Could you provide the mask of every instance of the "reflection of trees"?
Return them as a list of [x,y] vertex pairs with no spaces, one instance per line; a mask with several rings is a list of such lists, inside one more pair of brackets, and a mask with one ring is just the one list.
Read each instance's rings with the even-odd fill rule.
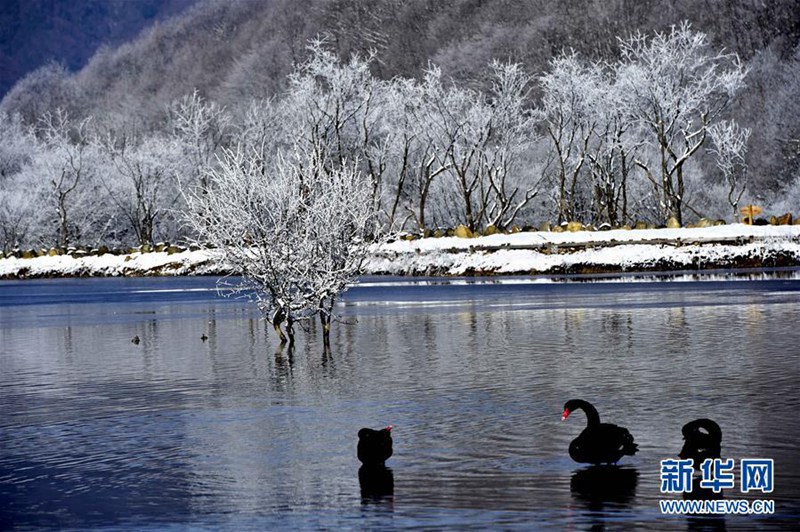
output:
[[563,314],[563,337],[566,345],[571,352],[575,352],[575,334],[572,330],[580,328],[580,316],[576,314],[574,309],[564,309]]
[[435,325],[430,315],[423,315],[421,318],[422,324],[421,329],[422,337],[424,340],[424,348],[429,351],[435,348],[437,338]]
[[137,349],[141,352],[141,358],[144,371],[148,378],[156,375],[158,370],[154,367],[155,361],[158,357],[158,353],[160,349],[158,320],[154,319],[150,319],[136,327],[136,336],[140,338],[141,342]]
[[5,404],[6,412],[40,423],[38,430],[10,430],[5,433],[0,468],[4,471],[12,463],[16,482],[0,484],[0,497],[3,501],[0,521],[7,525],[9,516],[17,527],[111,527],[134,516],[144,522],[169,522],[170,516],[189,515],[192,479],[187,462],[191,453],[183,418],[175,413],[188,405],[191,397],[173,383],[138,381],[132,382],[122,375],[106,375],[100,380],[73,381],[84,374],[71,370],[61,384],[60,394],[52,397],[42,395],[26,401]]
[[274,370],[272,374],[273,388],[275,392],[284,392],[292,388],[292,381],[294,365],[294,358],[295,348],[294,343],[288,343],[280,342],[274,355]]
[[676,351],[684,354],[689,351],[691,340],[691,332],[686,314],[686,306],[675,306],[667,309],[667,330],[669,334],[669,338],[670,346]]
[[73,360],[74,355],[73,340],[72,335],[73,337],[72,326],[68,326],[64,328],[63,342],[64,344],[64,351],[66,360],[71,363]]
[[634,351],[633,342],[633,329],[631,312],[624,312],[613,311],[609,312],[602,312],[601,331],[607,334],[611,343],[616,346],[617,350],[624,351],[628,355],[632,355]]

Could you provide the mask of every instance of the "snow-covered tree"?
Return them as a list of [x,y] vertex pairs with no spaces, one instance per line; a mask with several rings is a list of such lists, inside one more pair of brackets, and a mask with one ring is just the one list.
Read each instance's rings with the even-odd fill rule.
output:
[[226,110],[214,102],[209,101],[202,97],[196,89],[191,93],[172,104],[168,110],[172,131],[176,138],[182,143],[185,156],[189,162],[189,169],[186,175],[182,176],[188,186],[195,182],[199,182],[202,187],[207,185],[204,181],[207,169],[216,162],[216,157],[225,146],[229,134],[230,116]]
[[259,154],[238,149],[225,151],[217,166],[209,171],[206,188],[196,188],[188,196],[188,220],[203,243],[216,247],[226,263],[242,276],[241,283],[230,287],[234,293],[247,293],[253,297],[264,315],[269,318],[282,341],[286,339],[280,327],[285,323],[291,340],[295,321],[321,316],[324,339],[328,341],[333,307],[336,299],[358,276],[369,245],[380,234],[371,198],[371,186],[358,171],[356,161],[333,168],[327,163],[327,146],[314,146],[308,150],[301,146],[293,153],[279,156],[277,163],[267,172]]
[[120,236],[131,231],[138,245],[153,245],[157,239],[172,239],[178,236],[174,230],[176,224],[170,222],[180,198],[178,183],[178,177],[183,170],[181,144],[173,137],[154,135],[139,138],[134,132],[103,138],[100,146],[106,157],[107,169],[100,178],[110,200],[117,208],[127,228],[115,227]]
[[543,93],[542,101],[543,125],[553,150],[551,177],[552,189],[557,208],[558,222],[588,218],[591,211],[592,200],[590,183],[586,176],[589,160],[590,144],[597,135],[606,135],[598,110],[606,93],[610,88],[599,64],[583,63],[575,52],[556,57],[551,63],[550,69],[540,80]]
[[284,112],[287,122],[287,144],[297,143],[305,153],[322,147],[323,151],[314,157],[330,168],[342,168],[347,161],[358,161],[359,168],[372,187],[371,197],[377,208],[381,198],[381,190],[387,163],[387,144],[384,137],[378,134],[385,89],[385,84],[374,78],[370,71],[371,56],[364,58],[354,54],[346,63],[325,47],[323,40],[312,40],[308,47],[309,57],[289,75],[287,96],[282,103],[286,108]]
[[692,31],[688,23],[673,27],[669,33],[657,33],[651,38],[639,33],[621,41],[622,64],[617,75],[628,96],[626,105],[632,118],[645,133],[653,158],[636,158],[636,163],[661,194],[660,208],[664,219],[673,217],[681,223],[686,195],[685,166],[705,143],[709,127],[717,121],[743,83],[746,71],[737,55],[712,50],[707,37],[704,33]]
[[24,125],[19,115],[10,116],[0,112],[0,239],[3,251],[8,251],[27,243],[28,231],[32,221],[32,188],[28,182],[26,169],[37,155],[39,148],[39,143],[31,128]]
[[540,115],[530,107],[529,95],[533,79],[519,64],[494,62],[491,66],[492,72],[492,89],[489,95],[489,104],[493,114],[494,138],[483,155],[489,190],[485,223],[503,229],[509,227],[515,220],[517,216],[539,193],[543,175],[531,159],[531,151],[538,139],[534,126]]
[[535,139],[533,130],[534,116],[527,106],[530,78],[519,65],[494,63],[492,67],[492,90],[488,93],[451,85],[447,86],[442,82],[440,70],[432,66],[425,74],[425,112],[428,116],[428,130],[434,150],[431,154],[442,172],[442,177],[431,183],[431,199],[438,219],[450,225],[462,223],[474,231],[485,225],[504,227],[511,224],[518,213],[538,193],[538,180],[522,166],[523,156]]
[[41,148],[37,156],[25,170],[30,173],[29,183],[35,188],[33,194],[37,195],[38,233],[44,244],[55,244],[62,247],[80,243],[96,244],[101,240],[110,222],[102,204],[98,199],[103,197],[97,176],[99,170],[98,151],[92,141],[89,118],[78,121],[72,121],[65,111],[58,109],[53,113],[44,113],[36,130],[41,142]]
[[748,182],[748,177],[746,160],[747,144],[751,131],[746,128],[741,128],[735,121],[725,120],[716,123],[709,127],[709,133],[714,145],[709,149],[715,156],[716,167],[721,171],[727,186],[727,201],[732,209],[734,218],[738,219],[739,213],[739,203],[746,190]]

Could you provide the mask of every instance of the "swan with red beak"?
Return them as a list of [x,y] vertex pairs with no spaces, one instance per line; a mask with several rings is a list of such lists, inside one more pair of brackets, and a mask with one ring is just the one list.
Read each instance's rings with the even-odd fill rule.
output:
[[615,464],[625,455],[633,456],[639,449],[633,437],[626,428],[607,423],[601,423],[599,415],[595,407],[588,402],[580,399],[574,399],[566,402],[562,416],[562,421],[566,420],[572,412],[579,409],[585,412],[587,419],[587,427],[570,443],[569,450],[570,457],[577,462],[597,464]]

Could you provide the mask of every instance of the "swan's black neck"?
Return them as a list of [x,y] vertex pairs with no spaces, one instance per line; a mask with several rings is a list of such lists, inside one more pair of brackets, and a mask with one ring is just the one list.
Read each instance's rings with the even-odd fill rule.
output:
[[587,426],[591,427],[600,424],[600,417],[598,412],[592,404],[584,400],[576,399],[568,402],[567,407],[571,412],[577,409],[581,409],[585,412],[587,419]]

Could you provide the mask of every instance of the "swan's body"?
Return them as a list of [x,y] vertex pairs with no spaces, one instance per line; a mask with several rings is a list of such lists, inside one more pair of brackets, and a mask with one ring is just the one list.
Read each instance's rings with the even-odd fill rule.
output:
[[580,435],[571,442],[569,448],[569,456],[577,462],[597,464],[609,463],[616,463],[625,455],[634,455],[638,449],[633,437],[626,428],[607,423],[601,423],[598,412],[591,404],[586,401],[576,399],[568,401],[565,405],[562,421],[566,419],[570,413],[577,409],[583,410],[587,417],[587,425]]
[[391,433],[392,426],[391,425],[383,429],[377,430],[366,428],[362,428],[358,433],[359,441],[357,447],[357,456],[364,466],[383,466],[385,462],[393,453]]
[[703,461],[710,458],[720,458],[722,433],[718,424],[712,420],[704,418],[700,418],[690,422],[684,425],[682,429],[684,444],[679,454],[680,459],[694,459],[694,468],[699,469]]

